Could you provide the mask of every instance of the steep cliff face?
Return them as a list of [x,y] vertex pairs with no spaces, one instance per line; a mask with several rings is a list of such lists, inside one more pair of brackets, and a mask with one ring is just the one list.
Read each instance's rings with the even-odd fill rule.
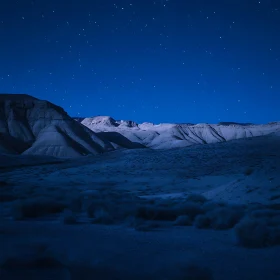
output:
[[102,140],[93,132],[72,119],[62,108],[47,101],[40,100],[28,95],[14,94],[0,94],[0,152],[5,153],[24,154],[45,155],[61,157],[70,157],[91,154],[95,154],[113,149],[113,147],[107,140]]

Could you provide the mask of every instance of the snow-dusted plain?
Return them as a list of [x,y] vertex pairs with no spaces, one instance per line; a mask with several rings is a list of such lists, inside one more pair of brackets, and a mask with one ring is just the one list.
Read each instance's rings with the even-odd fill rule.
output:
[[[38,158],[38,164],[35,156],[9,156],[1,157],[1,173],[0,178],[3,197],[1,205],[2,221],[0,231],[1,242],[0,261],[5,264],[2,270],[2,279],[16,279],[26,277],[25,279],[65,279],[187,279],[244,280],[279,279],[280,275],[279,263],[280,246],[253,249],[240,247],[236,242],[233,229],[226,230],[198,229],[193,226],[179,227],[166,222],[151,231],[138,231],[125,222],[112,225],[101,225],[91,224],[88,217],[82,213],[78,215],[78,224],[63,224],[60,214],[15,222],[11,217],[11,206],[16,198],[65,197],[75,197],[82,194],[90,194],[89,191],[102,190],[150,199],[161,200],[173,198],[176,203],[191,193],[199,193],[212,200],[248,204],[253,202],[263,204],[276,203],[280,204],[280,136],[272,135],[206,145],[199,145],[180,149],[168,150],[137,149],[133,150],[117,150],[105,154],[69,160],[60,160],[44,157]],[[49,265],[49,269],[41,268],[31,272],[12,263],[9,268],[5,261],[13,257],[23,261],[33,258],[43,252],[47,252],[61,261],[66,267]],[[187,267],[191,264],[199,266],[202,275],[205,267],[205,277],[186,278],[192,269]],[[212,279],[206,272],[211,269]]]
[[11,98],[3,95],[0,99],[0,198],[0,280],[31,279],[114,280],[118,279],[215,280],[276,280],[280,279],[280,138],[279,123],[260,125],[224,123],[218,125],[166,124],[158,125],[116,121],[107,117],[99,117],[81,120],[84,126],[73,120],[59,107],[44,101],[39,101],[27,96]]

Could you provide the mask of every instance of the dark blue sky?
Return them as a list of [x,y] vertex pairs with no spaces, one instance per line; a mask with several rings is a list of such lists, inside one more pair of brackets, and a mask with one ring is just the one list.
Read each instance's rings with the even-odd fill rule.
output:
[[11,93],[27,93],[41,99],[46,99],[63,107],[72,116],[110,115],[116,119],[130,119],[140,122],[212,122],[227,121],[263,123],[279,120],[280,94],[280,0],[274,0],[153,0],[0,0],[0,92]]

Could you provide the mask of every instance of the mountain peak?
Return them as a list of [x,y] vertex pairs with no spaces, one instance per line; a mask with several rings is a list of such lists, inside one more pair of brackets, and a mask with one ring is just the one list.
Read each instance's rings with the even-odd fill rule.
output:
[[9,154],[44,155],[60,157],[72,157],[90,154],[95,154],[114,149],[112,145],[107,140],[102,140],[92,131],[74,120],[60,107],[48,101],[37,99],[29,95],[21,94],[0,94],[0,153]]
[[85,125],[105,126],[112,127],[116,127],[120,125],[116,122],[116,120],[109,116],[96,116],[94,117],[85,118],[81,123]]

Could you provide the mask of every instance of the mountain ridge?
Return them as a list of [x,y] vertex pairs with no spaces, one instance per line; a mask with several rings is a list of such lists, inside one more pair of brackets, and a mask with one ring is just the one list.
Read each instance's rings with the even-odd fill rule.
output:
[[114,149],[112,145],[108,142],[99,138],[96,133],[83,126],[74,120],[60,107],[48,101],[38,99],[28,95],[22,94],[0,94],[0,152],[14,154],[41,155],[45,155],[59,157],[73,157],[81,155],[95,154]]
[[[116,120],[109,116],[95,116],[97,117],[81,118],[78,121],[96,133],[103,132],[103,139],[106,139],[113,144],[112,137],[106,138],[106,133],[116,132],[133,142],[141,144],[149,148],[160,149],[179,148],[199,144],[204,144],[229,141],[232,140],[267,135],[275,132],[280,131],[280,122],[271,122],[267,124],[235,123],[237,122],[221,122],[217,124],[201,123],[196,124],[186,123],[164,123],[156,124],[147,122],[141,123],[137,123],[133,121]],[[131,125],[122,125],[124,124],[133,124]]]
[[116,120],[109,116],[98,116],[87,118],[71,118],[62,107],[56,105],[48,101],[38,99],[26,94],[0,94],[0,154],[15,154],[38,155],[61,157],[74,157],[102,153],[118,149],[136,149],[141,148],[164,149],[182,148],[194,145],[216,143],[246,138],[268,135],[274,133],[277,137],[280,133],[280,122],[271,122],[267,124],[257,124],[229,122],[221,122],[217,124],[201,123],[196,124],[188,123],[164,123],[156,124],[149,122],[138,123],[131,120]]
[[105,118],[103,119],[109,118],[114,122],[118,123],[119,124],[123,122],[132,122],[138,125],[144,124],[161,125],[165,124],[182,125],[187,125],[191,126],[205,124],[211,124],[229,126],[239,125],[240,126],[255,126],[273,124],[280,124],[280,121],[271,121],[267,123],[263,123],[259,124],[255,123],[246,123],[230,121],[224,121],[216,123],[200,122],[196,123],[182,122],[169,122],[155,123],[146,121],[138,123],[132,120],[116,119],[110,116],[102,115],[95,115],[97,116],[85,117],[79,117],[73,116],[72,118],[77,121],[80,122],[85,121],[83,120],[88,119]]

